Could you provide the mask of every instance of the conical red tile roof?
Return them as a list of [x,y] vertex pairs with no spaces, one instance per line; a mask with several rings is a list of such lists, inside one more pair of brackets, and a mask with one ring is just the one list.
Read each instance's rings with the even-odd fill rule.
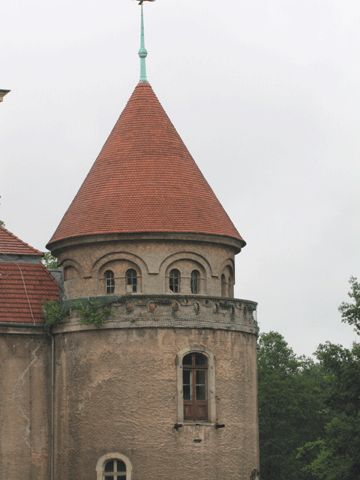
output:
[[48,245],[67,238],[97,234],[145,232],[200,233],[228,236],[244,242],[197,166],[150,86],[146,81],[138,84],[80,189],[60,223]]

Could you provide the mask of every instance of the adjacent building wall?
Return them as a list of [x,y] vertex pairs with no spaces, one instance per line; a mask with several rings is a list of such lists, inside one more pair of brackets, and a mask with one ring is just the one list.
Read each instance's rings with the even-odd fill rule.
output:
[[48,462],[49,458],[49,429],[49,410],[48,406],[49,394],[49,347],[47,337],[43,335],[21,334],[9,334],[0,332],[0,478],[6,480],[49,480],[49,474]]

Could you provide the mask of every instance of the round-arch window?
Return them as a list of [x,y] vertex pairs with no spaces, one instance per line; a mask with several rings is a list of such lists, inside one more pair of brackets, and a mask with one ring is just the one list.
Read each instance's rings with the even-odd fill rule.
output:
[[228,280],[228,296],[231,297],[232,297],[234,293],[233,294],[234,289],[234,285],[232,276],[230,276]]
[[226,278],[224,274],[222,274],[221,277],[221,296],[227,296],[227,285]]
[[104,274],[105,282],[105,288],[106,294],[113,294],[115,290],[115,279],[114,274],[111,270],[107,270]]
[[172,269],[170,272],[169,277],[169,289],[174,293],[179,293],[180,291],[180,281],[181,277],[180,275],[180,271],[176,269]]
[[137,281],[137,274],[136,270],[132,269],[128,269],[126,272],[126,292],[129,293],[136,293],[138,288]]
[[182,365],[183,373],[183,393],[184,419],[195,421],[198,420],[208,420],[208,396],[207,392],[208,386],[208,361],[206,356],[197,352],[193,352],[186,355],[183,359]]
[[116,459],[112,459],[107,461],[104,465],[104,477],[103,475],[104,480],[126,480],[126,467],[125,463],[121,460]]
[[191,273],[191,293],[194,294],[198,294],[200,290],[200,275],[199,271],[195,270],[194,269]]

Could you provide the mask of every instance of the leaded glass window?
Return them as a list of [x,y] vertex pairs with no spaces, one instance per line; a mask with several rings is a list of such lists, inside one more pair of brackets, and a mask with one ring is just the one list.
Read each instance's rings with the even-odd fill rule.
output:
[[126,480],[126,467],[125,463],[121,460],[117,459],[110,459],[104,464],[104,468],[103,479],[106,480]]
[[114,274],[111,270],[107,270],[104,274],[105,282],[105,288],[106,294],[113,294],[115,290],[115,279]]
[[180,291],[180,279],[181,281],[180,271],[176,269],[172,269],[170,272],[169,277],[169,289],[174,293],[179,293]]
[[126,272],[126,292],[129,293],[136,293],[138,288],[138,283],[137,274],[136,270],[132,269],[128,269]]
[[193,270],[191,273],[191,293],[194,294],[198,294],[200,290],[200,274],[198,270]]

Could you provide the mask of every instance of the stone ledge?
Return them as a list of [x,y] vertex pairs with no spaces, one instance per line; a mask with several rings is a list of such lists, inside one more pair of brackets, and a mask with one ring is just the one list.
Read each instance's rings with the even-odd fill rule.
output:
[[54,328],[54,333],[100,329],[167,328],[189,328],[239,331],[254,334],[258,334],[258,327],[256,319],[256,302],[245,300],[219,297],[172,295],[127,295],[116,297],[99,297],[95,299],[111,306],[111,314],[108,320],[100,327],[81,323],[76,311],[70,312],[70,319],[65,321]]
[[43,324],[26,324],[15,322],[0,322],[0,335],[45,335],[45,329]]

